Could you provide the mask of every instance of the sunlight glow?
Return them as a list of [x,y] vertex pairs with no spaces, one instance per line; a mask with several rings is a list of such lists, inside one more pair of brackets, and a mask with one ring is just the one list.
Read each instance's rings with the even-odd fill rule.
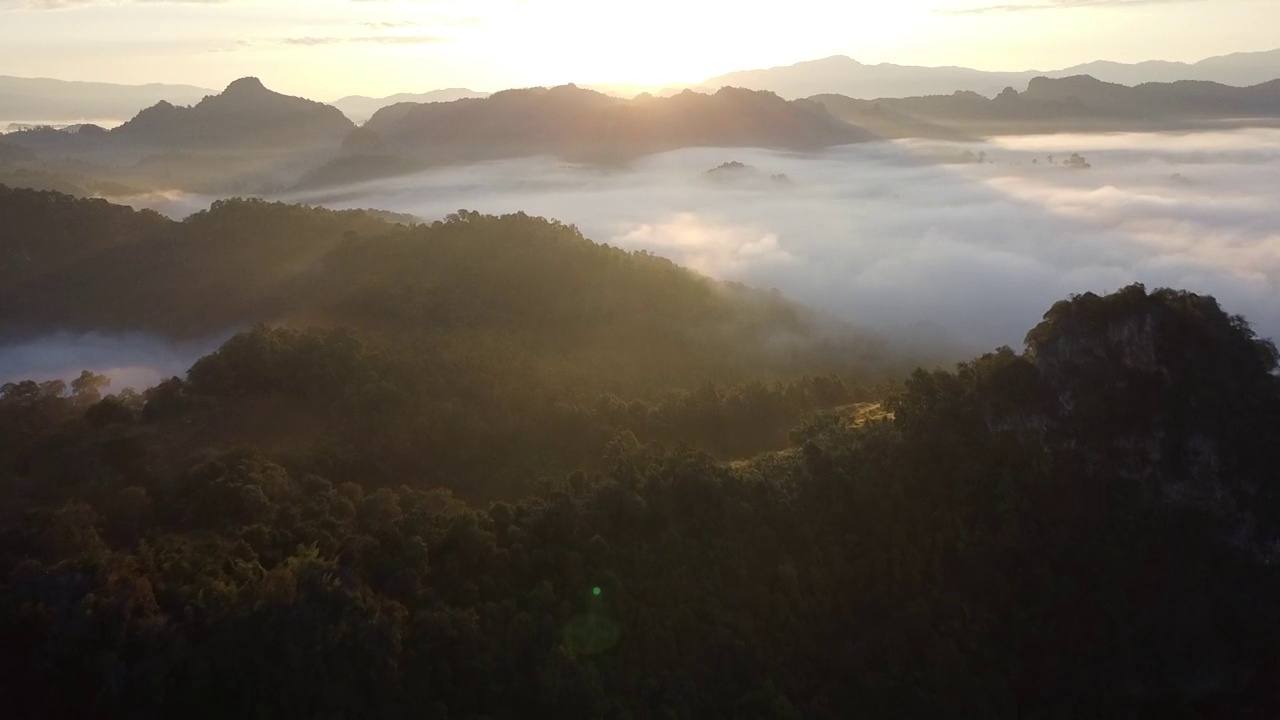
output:
[[962,12],[976,8],[1015,5],[1021,0],[899,0],[895,2],[795,0],[782,4],[746,4],[724,0],[662,0],[602,2],[595,0],[275,0],[220,2],[36,2],[0,0],[0,66],[7,75],[132,83],[167,82],[218,88],[241,76],[256,75],[273,88],[326,101],[350,93],[373,95],[461,86],[483,91],[562,83],[635,85],[655,89],[675,84],[693,84],[724,73],[842,55],[870,64],[959,65],[986,70],[1055,69],[1099,58],[1098,48],[1107,47],[1106,59],[1128,62],[1155,59],[1190,61],[1234,51],[1271,49],[1278,42],[1272,28],[1280,26],[1280,3],[1245,0],[1151,4],[1127,3],[1029,11]]

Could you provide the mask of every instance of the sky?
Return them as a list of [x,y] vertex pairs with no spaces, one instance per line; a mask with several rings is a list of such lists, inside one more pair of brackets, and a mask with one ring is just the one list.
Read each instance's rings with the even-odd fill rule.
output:
[[329,101],[350,94],[380,95],[454,87],[485,91],[570,82],[658,87],[696,82],[728,72],[843,54],[868,63],[960,65],[989,70],[1051,70],[1097,59],[1133,62],[1152,59],[1193,61],[1214,55],[1280,48],[1280,0],[719,0],[0,0],[0,75],[129,83],[168,82],[219,89],[240,76],[257,75],[272,89]]

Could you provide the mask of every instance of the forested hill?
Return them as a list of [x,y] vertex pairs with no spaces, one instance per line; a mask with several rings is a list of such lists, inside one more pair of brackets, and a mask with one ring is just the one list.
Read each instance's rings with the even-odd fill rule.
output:
[[540,355],[591,357],[602,377],[611,373],[619,384],[655,377],[681,385],[703,380],[776,374],[775,370],[813,369],[795,361],[826,337],[817,316],[774,293],[716,282],[645,252],[630,252],[589,241],[572,226],[519,214],[497,217],[463,211],[431,224],[404,225],[373,211],[336,211],[252,200],[225,200],[178,223],[152,213],[59,194],[0,188],[0,210],[9,224],[0,246],[11,270],[0,293],[0,338],[61,330],[140,330],[177,338],[202,337],[259,322],[347,326],[370,332],[499,339]]
[[[1005,348],[947,371],[915,372],[878,408],[847,412],[848,390],[831,380],[727,390],[712,387],[656,404],[604,396],[590,405],[528,403],[519,386],[494,384],[504,345],[489,346],[495,365],[448,364],[449,346],[418,348],[443,357],[439,366],[396,367],[390,346],[372,347],[346,332],[261,329],[238,337],[178,379],[144,394],[103,397],[100,379],[6,385],[0,394],[0,687],[9,717],[152,716],[715,718],[1276,717],[1280,712],[1280,576],[1277,571],[1280,392],[1276,348],[1205,296],[1134,286],[1107,297],[1086,295],[1056,304],[1018,352]],[[483,482],[491,472],[463,473],[458,458],[516,459],[536,481],[506,487],[509,500],[471,505],[440,488],[450,479]],[[795,416],[790,448],[729,464],[680,445],[739,439]],[[519,227],[528,220],[465,217],[441,225],[454,234],[475,227]],[[274,442],[282,430],[324,427],[310,446]],[[223,444],[229,426],[243,431],[241,448]],[[487,412],[496,395],[506,398],[508,416]],[[563,472],[566,451],[582,463]],[[426,462],[400,465],[403,451]],[[175,455],[181,442],[203,453]]]
[[[144,331],[172,338],[201,338],[244,330],[191,370],[189,382],[168,387],[178,396],[198,395],[191,412],[161,424],[152,440],[159,463],[182,463],[189,454],[243,442],[288,450],[304,467],[382,485],[417,477],[482,496],[529,485],[542,471],[567,472],[583,465],[610,437],[616,418],[635,416],[637,436],[676,439],[699,415],[740,414],[727,429],[683,436],[727,459],[785,445],[788,430],[808,410],[851,403],[859,385],[889,378],[892,360],[869,338],[829,324],[777,294],[716,282],[657,257],[593,243],[568,225],[519,214],[497,217],[462,211],[433,224],[398,225],[369,210],[341,212],[245,200],[221,201],[181,222],[109,204],[46,192],[0,191],[0,213],[15,220],[0,249],[23,264],[0,292],[0,327],[11,341],[57,331]],[[807,381],[834,373],[845,380]]]

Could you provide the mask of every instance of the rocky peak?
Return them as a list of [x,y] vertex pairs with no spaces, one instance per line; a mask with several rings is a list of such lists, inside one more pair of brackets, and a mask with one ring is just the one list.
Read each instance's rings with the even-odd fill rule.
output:
[[229,84],[222,94],[224,96],[252,96],[270,92],[257,77],[250,76],[238,79]]
[[1056,304],[1027,336],[1025,357],[1038,371],[1055,440],[1054,451],[1074,454],[1090,466],[1105,467],[1167,501],[1206,509],[1243,535],[1233,541],[1269,558],[1275,517],[1280,515],[1280,503],[1272,490],[1275,467],[1280,458],[1265,429],[1280,425],[1280,380],[1276,378],[1277,352],[1273,343],[1258,338],[1242,318],[1225,313],[1213,297],[1162,289],[1149,293],[1137,283],[1105,297],[1088,293]]

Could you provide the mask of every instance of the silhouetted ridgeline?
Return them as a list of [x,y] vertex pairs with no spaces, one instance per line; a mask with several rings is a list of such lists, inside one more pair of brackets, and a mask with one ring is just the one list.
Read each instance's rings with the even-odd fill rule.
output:
[[544,154],[597,162],[625,160],[649,153],[693,146],[719,146],[812,149],[867,139],[864,133],[831,117],[821,105],[805,101],[787,102],[771,94],[727,89],[711,96],[687,92],[675,97],[625,100],[570,86],[506,91],[490,97],[421,104],[404,102],[382,109],[359,131],[334,107],[269,91],[255,78],[243,78],[191,108],[160,102],[113,131],[91,128],[74,132],[48,128],[9,134],[5,140],[31,150],[47,162],[90,161],[100,166],[89,173],[140,187],[179,188],[220,192],[276,189],[294,184],[306,172],[311,184],[393,174],[434,164]]
[[181,189],[214,193],[270,193],[288,188],[332,185],[411,172],[433,166],[542,154],[591,163],[622,163],[652,153],[692,147],[729,147],[813,150],[879,138],[922,137],[956,139],[1003,133],[1167,129],[1272,124],[1280,117],[1280,80],[1242,89],[1208,82],[1150,83],[1131,88],[1080,76],[1057,79],[1033,78],[1024,93],[1007,88],[994,98],[972,92],[868,101],[828,94],[787,102],[773,93],[725,87],[710,95],[687,91],[668,97],[641,96],[627,100],[572,86],[502,91],[489,97],[425,103],[403,102],[384,107],[358,129],[334,107],[269,91],[255,78],[244,78],[189,108],[160,102],[113,131],[89,125],[62,130],[45,128],[7,134],[0,150],[0,183],[101,194]]
[[[139,109],[164,101],[181,104],[195,103],[211,91],[194,86],[153,83],[140,85],[55,80],[47,78],[26,78],[0,76],[0,120],[32,120],[82,122],[84,118],[125,119],[137,113]],[[0,132],[6,131],[6,127],[0,125]]]
[[431,164],[456,163],[544,154],[592,162],[624,161],[655,152],[700,146],[814,149],[867,140],[871,136],[832,117],[820,104],[804,101],[787,102],[773,94],[725,88],[711,96],[687,91],[665,99],[642,95],[630,101],[570,85],[499,92],[486,98],[443,103],[396,105],[382,109],[344,143],[343,156],[308,179],[312,184],[335,183],[417,169]]
[[377,98],[357,95],[345,97],[330,103],[354,122],[362,124],[383,108],[403,103],[422,103],[451,102],[462,99],[487,97],[489,93],[482,93],[463,88],[452,88],[431,91],[423,93],[403,93]]
[[180,107],[162,102],[141,112],[130,121],[111,131],[111,136],[148,147],[163,147],[191,150],[233,150],[246,149],[265,150],[330,148],[355,127],[336,109],[324,104],[273,92],[265,88],[257,78],[243,78],[230,84],[221,94],[209,96],[192,107]]
[[[604,396],[592,403],[530,404],[519,384],[494,384],[494,370],[512,362],[501,342],[465,362],[452,362],[452,344],[369,344],[347,330],[258,330],[238,337],[178,379],[143,394],[106,397],[92,374],[71,384],[7,384],[0,394],[0,684],[10,717],[271,714],[301,716],[821,718],[874,717],[1271,717],[1280,711],[1274,673],[1280,658],[1276,548],[1280,402],[1275,349],[1206,297],[1132,287],[1107,298],[1088,295],[1055,305],[1019,354],[1005,348],[946,372],[916,372],[879,407],[861,405],[835,380],[688,392],[657,403]],[[728,464],[671,444],[736,438],[803,417],[787,449]],[[502,501],[472,506],[439,487],[441,481],[483,482],[492,472],[462,473],[464,458],[514,462],[541,482],[497,488]],[[514,230],[527,220],[466,216],[432,231]],[[397,437],[415,454],[446,472],[413,472],[397,463]],[[316,444],[276,443],[281,435],[310,433]],[[436,358],[413,366],[399,364],[406,353]]]
[[[139,112],[133,119],[110,131],[92,126],[73,132],[51,129],[36,129],[5,135],[7,141],[30,149],[55,169],[61,169],[58,163],[69,164],[76,172],[110,179],[139,188],[180,188],[202,191],[241,191],[277,188],[294,182],[299,175],[330,158],[355,126],[339,110],[327,105],[269,91],[255,77],[234,81],[220,94],[208,96],[192,107],[177,106],[164,101]],[[75,162],[93,162],[93,168],[76,166]]]
[[1010,86],[1021,87],[1038,77],[1063,78],[1088,75],[1106,82],[1134,86],[1150,83],[1171,83],[1185,80],[1202,81],[1242,87],[1268,82],[1280,75],[1280,50],[1237,53],[1210,58],[1194,63],[1156,61],[1125,63],[1098,61],[1051,71],[993,72],[961,67],[928,67],[899,65],[890,63],[864,64],[843,55],[778,67],[734,72],[704,81],[699,87],[713,90],[725,86],[773,91],[787,99],[838,94],[857,99],[892,98],[950,94],[958,91],[991,97]]
[[1010,87],[993,97],[965,91],[946,95],[858,100],[840,95],[820,95],[810,98],[825,105],[836,116],[884,137],[931,137],[958,139],[967,134],[1045,133],[1075,131],[1148,130],[1221,126],[1226,120],[1245,125],[1280,118],[1280,79],[1250,87],[1233,87],[1210,82],[1147,83],[1133,87],[1103,82],[1087,75],[1054,79],[1039,77],[1032,79],[1023,93]]

